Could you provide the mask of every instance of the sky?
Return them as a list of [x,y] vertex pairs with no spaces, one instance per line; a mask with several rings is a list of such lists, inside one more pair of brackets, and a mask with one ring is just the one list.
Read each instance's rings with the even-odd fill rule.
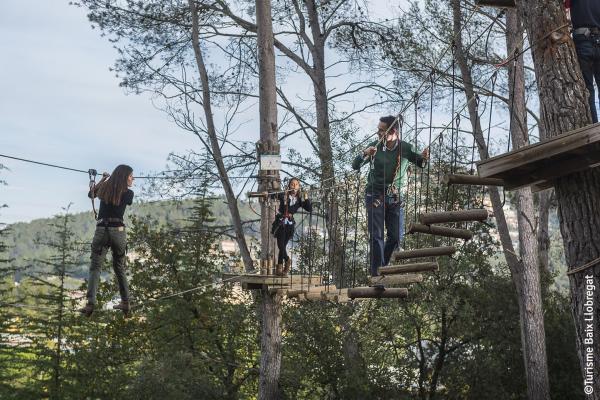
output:
[[[0,8],[0,154],[35,160],[85,170],[92,168],[109,172],[121,162],[132,166],[136,175],[164,170],[169,152],[181,152],[200,147],[196,138],[177,129],[164,113],[154,107],[150,98],[144,95],[128,95],[118,86],[119,80],[109,69],[116,58],[116,52],[105,38],[100,37],[99,30],[92,30],[83,9],[69,5],[67,0],[1,0]],[[0,209],[0,223],[11,223],[55,215],[70,203],[73,212],[92,210],[87,196],[88,174],[43,167],[0,157],[0,163],[11,170],[0,170],[0,179],[5,180],[8,185],[0,187],[0,204],[7,204],[8,208]]]
[[[148,95],[127,95],[119,85],[119,79],[109,70],[117,57],[117,52],[97,29],[92,29],[84,9],[69,5],[67,0],[0,0],[0,99],[0,154],[23,158],[85,170],[92,168],[109,172],[120,163],[131,164],[136,175],[152,174],[166,168],[168,154],[202,149],[196,137],[182,131],[161,111],[154,106]],[[0,163],[9,169],[0,171],[0,179],[8,183],[0,188],[0,205],[7,204],[7,208],[0,209],[0,223],[11,223],[47,217],[60,213],[70,203],[72,212],[91,211],[91,205],[87,196],[88,174],[44,167],[0,157]],[[393,109],[359,114],[356,121],[362,131],[372,133],[380,115],[394,113]],[[312,90],[306,79],[290,76],[284,84],[303,99],[311,99]],[[373,18],[384,18],[392,13],[392,8],[406,6],[403,0],[394,5],[382,0],[372,0],[370,13]],[[249,109],[247,119],[239,134],[246,140],[251,136],[259,137],[255,114]],[[350,82],[350,77],[329,81],[329,89],[341,89]],[[287,146],[298,146],[293,140],[281,145],[283,154]],[[133,189],[139,194],[142,181],[138,180]]]

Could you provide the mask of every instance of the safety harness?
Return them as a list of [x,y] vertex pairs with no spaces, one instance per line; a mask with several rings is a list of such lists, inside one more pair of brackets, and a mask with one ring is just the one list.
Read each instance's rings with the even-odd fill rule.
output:
[[89,187],[92,206],[93,211],[94,215],[94,219],[97,220],[98,218],[98,214],[95,207],[95,190],[94,192],[96,182],[95,181],[97,173],[98,172],[94,169],[90,169],[88,170],[89,182]]

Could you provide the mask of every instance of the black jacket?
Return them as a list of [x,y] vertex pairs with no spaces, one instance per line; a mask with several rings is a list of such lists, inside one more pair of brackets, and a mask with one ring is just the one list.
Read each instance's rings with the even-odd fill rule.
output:
[[310,199],[308,199],[306,192],[300,192],[296,197],[296,202],[292,205],[290,205],[290,196],[287,196],[283,193],[279,193],[277,197],[279,201],[278,216],[279,218],[283,217],[287,214],[292,215],[297,212],[300,207],[301,207],[308,212],[312,212],[312,205]]

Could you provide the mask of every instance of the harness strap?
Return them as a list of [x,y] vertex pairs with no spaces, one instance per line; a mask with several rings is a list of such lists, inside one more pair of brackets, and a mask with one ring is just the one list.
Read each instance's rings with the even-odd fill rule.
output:
[[94,217],[95,220],[98,220],[98,214],[95,207],[95,195],[94,191],[95,185],[95,180],[97,173],[98,172],[94,169],[90,169],[88,170],[89,180],[89,188],[91,195],[91,200]]

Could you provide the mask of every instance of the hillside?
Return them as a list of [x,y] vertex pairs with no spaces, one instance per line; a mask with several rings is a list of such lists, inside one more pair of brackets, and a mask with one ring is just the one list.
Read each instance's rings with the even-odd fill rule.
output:
[[[5,241],[8,248],[8,257],[13,260],[13,265],[20,268],[39,270],[46,268],[39,260],[48,260],[54,251],[42,243],[49,241],[60,222],[60,215],[49,218],[37,219],[27,223],[16,223],[9,226],[9,232]],[[148,216],[160,224],[170,224],[176,227],[184,226],[191,213],[194,201],[190,200],[180,201],[163,201],[147,203],[135,203],[127,210],[125,222],[129,224],[132,216],[144,218]],[[70,226],[77,241],[81,243],[80,267],[75,272],[75,277],[84,277],[87,273],[87,264],[89,256],[89,246],[95,227],[95,221],[91,212],[71,214],[71,222]],[[222,198],[211,200],[211,209],[214,219],[213,224],[218,226],[230,224],[229,210]],[[241,202],[240,211],[244,220],[249,220],[257,218],[247,203]],[[253,235],[252,229],[248,229],[247,234]]]

